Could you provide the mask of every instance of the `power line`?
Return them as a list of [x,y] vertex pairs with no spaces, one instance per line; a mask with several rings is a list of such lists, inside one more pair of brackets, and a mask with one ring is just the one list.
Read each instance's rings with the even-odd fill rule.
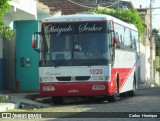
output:
[[91,8],[95,8],[97,7],[92,7],[83,5],[70,0],[66,0],[74,4],[78,5],[82,7]]
[[153,72],[153,59],[152,48],[153,50],[152,41],[152,0],[150,0],[150,38],[149,36],[150,44],[150,60],[151,58],[150,67],[150,81],[154,80],[153,79],[153,74],[152,76]]
[[119,1],[111,5],[105,7],[111,7],[117,4],[118,2],[119,4]]
[[[92,2],[92,3],[88,1],[87,3],[87,1],[83,2],[83,6],[81,2],[81,4],[73,1],[74,0],[66,0],[74,4],[78,5],[82,7],[91,8],[97,8],[98,5],[104,5],[101,7],[105,7],[103,6],[106,5],[107,2],[105,0],[105,2],[102,0],[98,3],[96,2]],[[117,4],[118,3],[120,2],[118,1],[108,6],[105,6],[106,7],[111,7]],[[93,7],[85,5],[86,4],[91,5],[96,6],[94,7]]]
[[151,8],[143,8],[146,9],[160,9],[160,7],[153,7]]

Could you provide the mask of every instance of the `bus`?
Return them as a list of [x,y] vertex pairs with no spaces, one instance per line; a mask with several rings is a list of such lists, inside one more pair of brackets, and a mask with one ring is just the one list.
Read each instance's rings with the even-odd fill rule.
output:
[[138,37],[138,30],[134,25],[126,23],[118,19],[108,15],[98,14],[86,14],[81,14],[65,15],[63,16],[46,18],[42,20],[40,32],[33,33],[32,46],[40,55],[39,60],[39,74],[40,94],[45,97],[52,97],[53,103],[55,104],[59,104],[63,103],[65,97],[97,97],[113,102],[117,100],[117,96],[123,93],[132,96],[135,94],[136,86],[138,79],[139,48]]

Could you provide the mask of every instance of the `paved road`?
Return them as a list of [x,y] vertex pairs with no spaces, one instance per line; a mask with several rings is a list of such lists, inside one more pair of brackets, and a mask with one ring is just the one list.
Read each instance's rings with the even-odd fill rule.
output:
[[[29,110],[36,113],[37,112],[52,112],[48,114],[52,117],[54,114],[57,115],[56,113],[53,114],[53,112],[59,112],[63,112],[63,113],[63,115],[68,115],[74,117],[74,116],[78,116],[78,118],[57,118],[53,120],[60,121],[107,121],[134,121],[159,121],[160,119],[156,118],[150,118],[152,116],[153,117],[160,116],[160,87],[156,87],[152,88],[143,88],[136,91],[136,96],[132,97],[120,97],[117,102],[111,103],[107,102],[107,101],[100,103],[95,102],[79,101],[74,101],[71,103],[66,103],[62,105],[57,105],[51,104],[50,107],[46,108],[41,108],[34,110]],[[148,118],[133,118],[138,116],[142,117],[142,113],[143,114],[150,117]],[[106,118],[109,114],[109,116],[117,117],[115,118]],[[130,118],[120,118],[121,116],[128,117],[130,116]],[[90,113],[80,113],[78,112],[92,112]],[[51,121],[54,119],[42,119]],[[65,114],[64,112],[72,112],[73,113],[67,113]],[[27,107],[26,109],[22,109],[26,111],[28,111]],[[47,103],[51,103],[49,99]],[[88,115],[88,118],[84,118],[85,116],[87,117]],[[104,117],[104,118],[100,118],[100,116]],[[16,110],[19,111],[23,111],[21,110]],[[111,112],[113,112],[113,113],[109,113]],[[124,112],[129,112],[127,113]],[[145,112],[150,112],[148,113]]]

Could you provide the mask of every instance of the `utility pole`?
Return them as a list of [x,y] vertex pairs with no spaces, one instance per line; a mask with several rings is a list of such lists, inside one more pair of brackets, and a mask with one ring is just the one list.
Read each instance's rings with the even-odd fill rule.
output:
[[118,0],[118,8],[119,10],[120,6],[119,3],[120,5],[120,0]]
[[154,78],[153,73],[153,41],[152,28],[152,0],[150,0],[150,39],[149,37],[150,41],[150,77],[151,85],[153,82],[153,76]]

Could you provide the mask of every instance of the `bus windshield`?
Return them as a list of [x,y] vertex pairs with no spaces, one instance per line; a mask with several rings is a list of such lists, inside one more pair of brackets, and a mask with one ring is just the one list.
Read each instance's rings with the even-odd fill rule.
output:
[[[109,62],[109,54],[108,49],[109,51],[107,39],[107,34],[105,29],[101,29],[99,32],[100,27],[99,26],[101,25],[93,23],[91,25],[87,23],[80,24],[78,23],[79,27],[83,25],[83,28],[78,27],[77,28],[77,23],[75,24],[68,24],[68,26],[64,28],[63,26],[63,29],[59,27],[60,25],[57,27],[55,26],[49,29],[44,29],[44,34],[42,34],[44,43],[43,41],[43,47],[47,46],[47,48],[48,48],[46,52],[42,52],[45,62],[44,66],[84,66],[101,65],[108,64]],[[70,30],[68,29],[72,30],[74,31],[68,31]],[[72,28],[73,25],[75,28]],[[78,28],[78,30],[74,29]]]

